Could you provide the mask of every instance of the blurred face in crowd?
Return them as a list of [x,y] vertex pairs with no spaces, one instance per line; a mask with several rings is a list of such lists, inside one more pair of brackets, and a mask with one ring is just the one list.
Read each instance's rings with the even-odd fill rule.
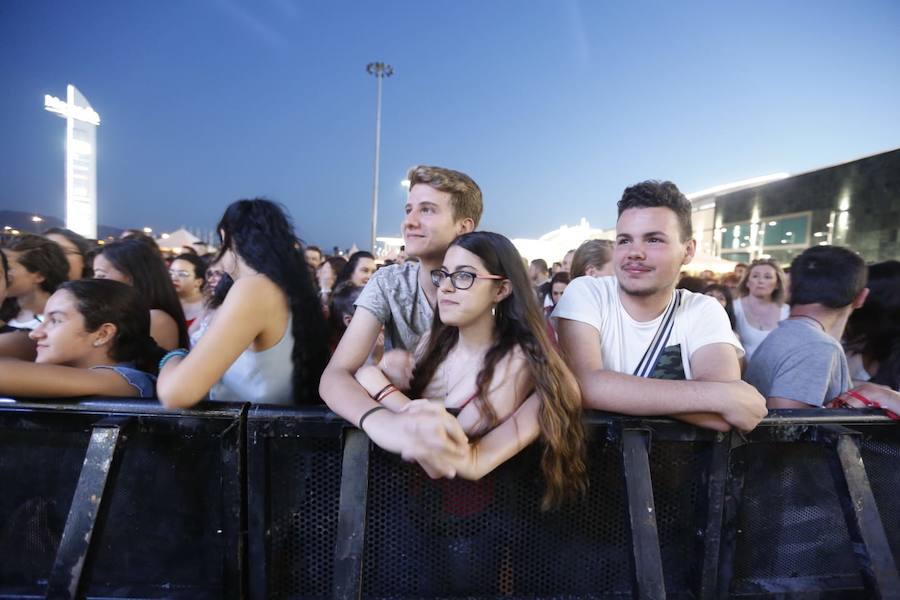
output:
[[207,289],[213,292],[224,274],[218,263],[216,263],[208,268],[206,272]]
[[331,263],[326,261],[318,268],[317,275],[320,289],[325,290],[331,290],[334,284],[337,275],[332,267]]
[[169,268],[169,274],[177,295],[181,298],[193,298],[201,294],[203,283],[203,278],[196,277],[194,265],[188,261],[182,260],[174,260]]
[[727,300],[724,294],[719,290],[709,290],[705,295],[715,298],[720,304],[724,308],[727,304]]
[[59,245],[63,250],[69,265],[68,280],[72,281],[81,279],[84,268],[85,260],[78,247],[64,236],[57,233],[50,233],[45,236]]
[[15,298],[29,294],[37,290],[44,279],[43,275],[39,273],[32,273],[19,262],[20,252],[5,250],[6,255],[9,263],[9,285],[6,291],[7,296]]
[[569,283],[563,282],[557,282],[552,285],[551,294],[551,300],[554,306],[558,303],[562,296],[568,284]]
[[621,290],[630,296],[649,296],[659,293],[669,293],[678,279],[682,266],[688,264],[694,255],[695,243],[693,239],[681,241],[681,229],[675,212],[664,207],[626,209],[619,218],[616,228],[617,237],[614,255],[615,271]]
[[440,260],[455,237],[474,228],[470,219],[454,222],[451,200],[451,194],[437,190],[426,184],[416,184],[410,189],[405,208],[406,216],[401,225],[407,254],[415,257]]
[[[4,269],[2,261],[0,261],[0,304],[4,301],[7,295],[8,282],[7,284],[8,273]],[[4,252],[1,249],[0,252]]]
[[747,267],[743,265],[737,265],[734,269],[734,274],[738,277],[738,281],[742,280],[746,272]]
[[376,268],[374,259],[363,257],[358,259],[356,266],[351,276],[351,281],[353,285],[360,287],[365,286],[374,272]]
[[115,266],[101,253],[94,258],[93,266],[94,276],[97,279],[108,279],[121,282],[130,285],[134,285],[131,277],[115,268]]
[[305,258],[308,265],[314,270],[318,268],[322,262],[322,257],[321,253],[317,250],[313,249],[305,249]]
[[775,269],[769,265],[756,265],[751,268],[747,280],[747,287],[751,296],[763,299],[771,299],[772,295],[777,287],[777,275]]
[[571,266],[572,262],[575,252],[574,250],[569,250],[564,257],[562,263],[561,270],[567,273],[571,271]]
[[533,285],[538,285],[544,281],[547,277],[547,274],[541,270],[539,266],[534,264],[531,264],[528,269],[529,276],[530,280]]

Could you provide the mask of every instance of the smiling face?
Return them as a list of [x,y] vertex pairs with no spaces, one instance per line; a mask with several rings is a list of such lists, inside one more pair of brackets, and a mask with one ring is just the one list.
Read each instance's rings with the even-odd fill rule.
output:
[[93,265],[94,277],[97,279],[107,279],[121,282],[129,285],[133,285],[132,277],[120,271],[101,253],[94,258]]
[[79,367],[87,367],[97,363],[96,356],[105,354],[109,339],[109,331],[102,328],[94,332],[86,332],[84,316],[78,310],[75,297],[66,290],[58,290],[47,300],[44,321],[28,335],[36,342],[37,357],[34,362]]
[[[447,325],[462,327],[484,318],[490,317],[492,307],[508,294],[508,282],[496,279],[476,278],[470,288],[463,290],[458,290],[454,288],[449,277],[445,277],[438,289],[438,309],[441,320]],[[447,250],[442,267],[445,272],[467,271],[477,275],[491,276],[479,257],[473,253],[455,245]]]
[[619,218],[616,228],[617,235],[614,255],[615,271],[621,291],[632,296],[650,296],[660,293],[670,293],[677,281],[682,266],[689,263],[694,254],[695,244],[694,239],[681,241],[681,229],[675,212],[664,207],[626,209]]
[[365,257],[360,257],[357,261],[353,272],[351,275],[351,280],[352,284],[358,287],[364,287],[372,275],[375,271],[375,262],[373,259]]
[[406,216],[401,225],[405,243],[405,249],[408,255],[418,257],[425,260],[440,260],[455,237],[474,228],[474,224],[468,218],[454,223],[450,193],[438,191],[426,184],[416,184],[409,192],[405,208]]
[[747,288],[750,295],[762,299],[771,300],[778,284],[777,275],[776,271],[772,266],[763,264],[752,266],[747,276]]

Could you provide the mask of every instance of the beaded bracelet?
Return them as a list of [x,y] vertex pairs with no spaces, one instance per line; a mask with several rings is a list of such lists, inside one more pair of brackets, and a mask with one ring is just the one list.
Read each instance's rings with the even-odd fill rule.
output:
[[160,360],[158,366],[158,371],[161,371],[165,364],[172,358],[177,356],[182,358],[188,355],[189,351],[184,348],[177,348],[166,353]]
[[370,409],[363,414],[360,418],[357,426],[359,429],[364,431],[363,426],[365,419],[375,412],[386,409],[386,407],[380,405]]

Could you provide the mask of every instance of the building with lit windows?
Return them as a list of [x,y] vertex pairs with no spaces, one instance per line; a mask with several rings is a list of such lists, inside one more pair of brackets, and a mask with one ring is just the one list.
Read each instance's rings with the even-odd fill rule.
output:
[[745,262],[758,258],[771,258],[788,265],[793,257],[812,245],[827,244],[847,246],[857,251],[869,262],[900,258],[900,148],[882,153],[796,175],[778,174],[710,189],[688,195],[694,206],[693,223],[701,252],[729,260]]

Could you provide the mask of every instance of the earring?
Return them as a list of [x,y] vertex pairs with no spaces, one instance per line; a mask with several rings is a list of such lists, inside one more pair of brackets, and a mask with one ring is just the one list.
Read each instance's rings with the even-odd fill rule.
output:
[[95,340],[92,344],[93,347],[98,347],[102,345],[102,342],[98,341],[100,340]]
[[496,317],[496,305],[493,305],[491,308],[491,312],[492,316]]

